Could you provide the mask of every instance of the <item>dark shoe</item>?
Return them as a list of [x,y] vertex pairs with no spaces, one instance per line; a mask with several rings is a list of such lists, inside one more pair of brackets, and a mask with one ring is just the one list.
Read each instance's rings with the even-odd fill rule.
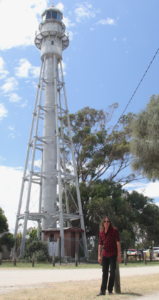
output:
[[109,295],[113,295],[113,293],[111,292],[109,292]]
[[104,291],[100,291],[100,293],[96,296],[100,296],[105,295],[105,292]]

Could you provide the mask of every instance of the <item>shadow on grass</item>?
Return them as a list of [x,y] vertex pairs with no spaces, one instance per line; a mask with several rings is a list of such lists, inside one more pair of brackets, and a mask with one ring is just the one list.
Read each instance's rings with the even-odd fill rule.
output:
[[124,295],[135,296],[139,296],[139,297],[144,295],[137,293],[122,293],[117,295]]

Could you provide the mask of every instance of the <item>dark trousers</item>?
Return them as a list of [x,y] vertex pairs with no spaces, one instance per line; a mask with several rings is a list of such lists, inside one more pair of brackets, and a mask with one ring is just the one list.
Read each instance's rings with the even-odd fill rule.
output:
[[102,280],[101,290],[104,292],[106,291],[107,283],[108,279],[108,275],[109,267],[110,265],[110,273],[108,285],[108,291],[111,292],[112,292],[114,284],[115,277],[116,263],[117,256],[110,256],[109,258],[103,257],[102,258],[103,273]]

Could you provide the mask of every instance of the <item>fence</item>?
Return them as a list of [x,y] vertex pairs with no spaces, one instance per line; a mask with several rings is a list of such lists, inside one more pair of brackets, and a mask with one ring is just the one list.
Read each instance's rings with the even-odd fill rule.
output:
[[[98,253],[99,237],[93,236],[88,238],[87,239],[87,244],[88,256],[87,258],[84,252],[84,247],[82,238],[64,238],[64,240],[63,241],[60,237],[56,239],[51,239],[50,241],[49,237],[46,242],[47,244],[48,251],[50,258],[50,262],[52,261],[53,253],[57,261],[66,263],[68,262],[72,263],[75,262],[75,255],[77,258],[79,263],[82,262],[86,261],[89,263],[97,263],[98,261]],[[7,251],[6,247],[3,246],[2,260],[6,260],[13,259],[13,253]],[[20,240],[17,244],[17,241],[15,247],[16,248],[17,256],[18,258],[20,255]],[[131,256],[127,257],[127,262],[130,260],[141,260],[141,257],[135,256]],[[62,253],[61,249],[62,243],[64,246],[64,256],[62,257],[61,253]],[[122,253],[121,251],[123,263],[124,261],[124,252],[122,250]],[[35,239],[31,241],[38,241]],[[26,246],[28,241],[26,239]],[[31,240],[29,238],[29,243]]]
[[[95,236],[94,236],[87,238],[87,243],[88,257],[86,257],[82,238],[64,238],[63,241],[60,237],[58,238],[49,238],[45,241],[47,244],[48,252],[50,257],[50,261],[52,260],[53,254],[54,254],[57,261],[70,262],[74,262],[75,260],[75,254],[77,255],[78,259],[79,262],[86,261],[92,263],[97,263],[98,261],[98,253],[99,237]],[[7,251],[6,247],[3,247],[3,251],[2,258],[4,260],[8,260],[13,259],[13,255],[12,251],[10,252]],[[16,241],[15,248],[17,253],[17,257],[21,256],[20,255],[20,245],[21,241],[20,240]],[[26,238],[26,244],[31,242],[38,241],[37,239],[32,239],[31,241],[30,237],[28,241]],[[62,243],[64,246],[64,256],[62,257],[61,253],[62,253],[61,249]]]

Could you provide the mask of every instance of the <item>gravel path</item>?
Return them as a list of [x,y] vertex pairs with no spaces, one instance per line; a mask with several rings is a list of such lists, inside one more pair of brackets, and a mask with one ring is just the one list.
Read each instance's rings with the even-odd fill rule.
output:
[[[43,283],[58,282],[72,281],[91,280],[96,280],[101,279],[102,273],[101,269],[80,269],[76,269],[48,270],[38,270],[34,269],[28,270],[20,270],[0,269],[0,287],[26,285]],[[120,268],[120,276],[123,277],[130,276],[134,276],[138,275],[139,276],[151,274],[159,274],[159,266],[155,266],[151,267],[147,267],[125,268]]]

